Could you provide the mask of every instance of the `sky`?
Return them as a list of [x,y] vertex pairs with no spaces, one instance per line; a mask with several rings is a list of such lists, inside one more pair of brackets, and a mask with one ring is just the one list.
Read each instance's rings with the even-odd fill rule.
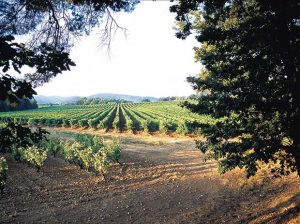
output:
[[112,42],[110,54],[108,54],[105,48],[101,48],[101,44],[99,30],[95,30],[91,35],[82,38],[73,48],[70,53],[70,57],[76,63],[76,67],[72,67],[71,71],[64,72],[56,77],[50,82],[36,89],[38,95],[53,96],[87,96],[99,93],[113,93],[146,96],[162,97],[165,96],[187,96],[194,93],[189,83],[186,82],[186,76],[195,75],[200,71],[201,65],[194,62],[194,54],[193,47],[199,45],[192,36],[185,40],[180,40],[175,37],[175,31],[173,28],[175,23],[174,14],[169,13],[169,8],[172,3],[168,1],[141,1],[132,13],[119,13],[113,15],[119,25],[127,29],[127,36],[121,31],[116,34]]

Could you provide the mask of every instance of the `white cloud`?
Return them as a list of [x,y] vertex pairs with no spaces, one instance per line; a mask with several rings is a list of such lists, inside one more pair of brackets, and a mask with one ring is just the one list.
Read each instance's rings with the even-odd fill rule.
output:
[[185,80],[188,75],[195,75],[200,69],[201,65],[194,63],[193,53],[193,47],[198,44],[192,37],[184,41],[180,40],[175,37],[175,32],[172,28],[174,25],[174,16],[169,11],[170,2],[166,1],[148,2],[144,1],[137,5],[136,9],[131,13],[119,13],[114,15],[120,25],[128,29],[126,38],[122,32],[117,33],[112,43],[112,49],[110,59],[105,50],[99,47],[100,43],[99,32],[96,31],[91,35],[82,39],[71,51],[71,57],[77,65],[69,72],[65,72],[52,80],[52,81],[37,89],[38,94],[43,95],[59,95],[63,96],[80,95],[89,95],[102,92],[155,96],[182,95],[188,95],[194,93],[190,86]]

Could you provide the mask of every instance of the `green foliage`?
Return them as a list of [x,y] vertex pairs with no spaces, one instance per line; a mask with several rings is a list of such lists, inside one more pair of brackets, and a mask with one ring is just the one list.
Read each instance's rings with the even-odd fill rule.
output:
[[81,168],[83,168],[83,164],[82,161],[79,156],[79,152],[85,148],[85,147],[82,143],[75,141],[75,142],[71,144],[70,142],[66,142],[62,145],[64,146],[63,150],[63,154],[65,158],[69,163],[77,165]]
[[168,128],[169,124],[168,126],[168,121],[164,119],[162,119],[161,121],[160,119],[159,127],[159,131],[162,133],[166,134],[168,132]]
[[61,142],[62,148],[62,152],[65,158],[69,163],[74,164],[78,166],[82,169],[85,169],[89,171],[93,171],[100,174],[105,178],[105,174],[107,170],[111,163],[117,163],[121,164],[119,160],[121,155],[121,149],[119,141],[115,141],[111,144],[105,145],[102,137],[89,135],[86,134],[82,135],[79,134],[75,136],[75,142],[63,141]]
[[[178,102],[157,102],[155,103],[123,103],[118,105],[114,103],[109,104],[87,105],[74,105],[45,107],[31,111],[7,112],[0,114],[0,119],[4,121],[12,119],[23,124],[27,124],[34,126],[67,127],[78,128],[76,127],[110,130],[114,129],[115,131],[120,132],[126,131],[135,133],[139,131],[143,131],[147,133],[152,133],[160,130],[163,133],[167,133],[176,131],[181,134],[185,134],[197,132],[196,123],[211,123],[212,119],[206,115],[198,115],[178,106]],[[183,130],[184,128],[188,128],[188,130]]]
[[102,149],[105,145],[104,144],[104,140],[103,138],[98,136],[94,136],[92,142],[92,144],[93,152],[97,152],[101,150],[101,147]]
[[121,130],[120,121],[120,106],[118,106],[117,109],[115,117],[112,124],[113,128],[118,132],[122,131]]
[[58,153],[62,151],[63,145],[62,147],[62,143],[60,139],[56,137],[52,137],[51,139],[50,137],[48,141],[45,141],[44,146],[48,151],[48,153],[49,153],[55,157],[56,157]]
[[180,122],[176,130],[177,133],[182,134],[188,134],[190,131],[189,124],[185,121],[181,121],[183,122]]
[[120,160],[119,162],[121,155],[121,149],[120,142],[116,141],[113,142],[113,143],[104,148],[107,157],[110,161],[120,163]]
[[24,98],[24,99],[17,98],[17,102],[11,103],[8,101],[0,100],[0,112],[9,111],[27,110],[31,109],[35,109],[39,106],[37,106],[37,102],[33,99]]
[[39,172],[41,167],[43,166],[45,161],[47,157],[47,153],[45,149],[36,147],[37,146],[29,146],[29,147],[21,149],[23,152],[22,160],[29,164],[37,169],[37,172]]
[[79,127],[78,122],[78,120],[76,119],[71,119],[70,122],[70,126],[73,128],[78,128]]
[[17,147],[15,144],[14,146],[13,144],[11,153],[13,157],[16,161],[21,162],[24,157],[24,151],[22,147]]
[[105,180],[105,173],[106,173],[109,166],[109,162],[107,161],[107,157],[105,153],[106,152],[102,152],[98,151],[100,152],[94,154],[93,157],[93,167],[96,172],[101,174],[104,178]]
[[84,97],[80,98],[77,102],[74,103],[77,105],[92,105],[97,104],[114,103],[119,103],[117,104],[123,103],[127,103],[131,101],[127,101],[122,99],[117,99],[101,98],[97,97],[91,98]]
[[79,142],[85,146],[86,147],[92,147],[93,151],[94,152],[98,152],[103,146],[104,148],[104,139],[102,137],[98,136],[95,135],[95,136],[87,134],[77,134],[75,137],[75,141]]
[[125,121],[125,127],[128,132],[132,132],[133,134],[134,130],[134,125],[132,120],[125,109],[124,110],[124,105],[122,105],[121,108],[122,114]]
[[88,127],[88,120],[84,119],[81,120],[80,119],[78,123],[79,127],[85,128]]
[[62,127],[66,127],[64,128],[70,127],[70,121],[66,119],[64,119],[62,125]]
[[48,132],[40,128],[38,128],[35,130],[31,130],[31,129],[18,124],[12,123],[14,122],[10,122],[6,124],[5,123],[4,127],[0,127],[0,151],[3,152],[11,152],[13,148],[26,147],[28,146],[37,145],[41,142],[48,139],[47,138]]
[[0,157],[0,191],[2,195],[3,193],[4,187],[5,187],[8,174],[8,168],[7,163],[5,159],[6,158]]
[[169,9],[177,15],[178,28],[177,37],[184,39],[193,32],[202,46],[195,48],[195,59],[206,67],[201,71],[199,76],[187,78],[199,95],[197,103],[187,102],[183,104],[192,111],[203,114],[208,114],[215,118],[216,122],[200,124],[202,134],[206,137],[207,141],[198,143],[199,148],[211,158],[219,160],[220,169],[222,173],[237,167],[245,167],[249,176],[254,175],[258,168],[258,161],[266,163],[273,162],[280,165],[278,174],[287,174],[291,171],[297,171],[300,176],[300,83],[299,79],[300,33],[299,13],[300,7],[299,2],[294,0],[280,1],[260,1],[256,0],[244,1],[194,0],[190,1],[179,1]]
[[82,166],[81,168],[84,168],[83,167],[88,170],[93,167],[94,159],[94,153],[92,148],[90,147],[86,147],[83,149],[78,151],[78,157],[80,160],[80,164],[81,162]]

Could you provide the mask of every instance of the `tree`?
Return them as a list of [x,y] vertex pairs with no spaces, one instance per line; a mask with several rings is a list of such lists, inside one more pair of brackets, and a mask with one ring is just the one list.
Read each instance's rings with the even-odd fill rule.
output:
[[199,76],[187,78],[195,90],[202,93],[198,100],[197,104],[185,103],[186,107],[195,112],[209,114],[216,118],[215,124],[201,125],[202,133],[206,136],[207,142],[196,142],[199,149],[209,157],[218,160],[221,173],[237,167],[246,168],[248,176],[254,175],[258,168],[259,161],[266,163],[273,162],[277,165],[271,170],[281,175],[296,171],[300,176],[300,84],[299,80],[300,72],[300,6],[298,0],[271,0],[249,0],[245,1],[237,0],[180,0],[169,9],[175,13],[178,26],[176,37],[184,39],[193,33],[202,46],[195,48],[195,59],[203,64],[205,68],[200,72]]
[[[110,39],[115,28],[120,28],[111,15],[110,10],[117,11],[131,11],[138,0],[75,0],[71,1],[65,0],[47,0],[43,1],[31,0],[5,0],[0,2],[0,88],[0,100],[18,103],[17,98],[31,98],[36,93],[33,88],[46,82],[60,73],[66,70],[70,70],[70,66],[75,66],[75,64],[69,57],[68,51],[73,44],[75,39],[80,36],[85,34],[89,34],[92,29],[101,22],[105,13],[108,15],[103,36],[104,43],[110,44]],[[20,74],[23,67],[31,67],[33,72],[25,74],[22,78],[16,78],[6,72],[14,71]],[[30,37],[26,44],[22,43],[18,43],[14,38],[19,35],[29,35]]]

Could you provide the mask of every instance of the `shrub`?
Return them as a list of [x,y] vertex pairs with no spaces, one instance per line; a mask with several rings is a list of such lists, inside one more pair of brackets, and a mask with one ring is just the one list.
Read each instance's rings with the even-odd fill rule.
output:
[[95,152],[93,159],[93,166],[94,170],[102,175],[105,180],[106,180],[105,173],[106,173],[109,166],[109,163],[107,159],[107,155],[104,153],[100,151],[96,153]]
[[61,151],[62,149],[62,144],[61,139],[53,137],[55,138],[50,138],[46,143],[45,141],[45,146],[50,154],[54,156],[55,158],[57,154],[57,153]]
[[168,124],[166,120],[160,120],[159,127],[159,131],[162,133],[167,133],[168,131]]
[[36,171],[39,172],[41,167],[43,166],[45,161],[47,157],[47,154],[45,149],[39,148],[35,146],[30,146],[24,149],[24,151],[23,158],[22,158],[25,162],[34,167],[38,170]]
[[12,148],[12,155],[15,160],[19,162],[23,159],[24,155],[24,149],[22,147],[18,147],[15,145],[13,145]]
[[181,121],[178,125],[177,130],[176,128],[176,132],[180,134],[184,134],[184,135],[189,133],[189,129],[188,122],[186,121]]
[[4,188],[6,184],[8,169],[7,163],[5,159],[6,158],[0,157],[0,190],[1,194],[3,194]]
[[97,126],[98,129],[105,129],[105,126],[103,121],[102,122],[101,120]]
[[93,167],[94,160],[93,151],[91,147],[87,147],[82,150],[78,151],[78,156],[81,162],[82,166],[83,167],[87,170],[91,170],[89,169]]
[[78,128],[78,120],[74,119],[72,119],[71,118],[70,123],[71,128]]
[[97,127],[97,120],[95,119],[90,119],[86,122],[88,122],[88,126],[91,128],[92,128],[96,129]]
[[70,121],[66,119],[63,119],[62,123],[62,127],[66,127],[64,128],[69,127],[70,127]]
[[36,121],[34,118],[29,118],[27,122],[28,125],[31,126],[36,125],[37,122]]
[[72,144],[71,144],[68,142],[67,141],[64,145],[64,154],[65,158],[69,163],[74,164],[80,166],[81,170],[83,168],[83,164],[81,159],[79,155],[79,152],[83,150],[84,150],[85,146],[81,143],[76,141]]
[[79,127],[85,128],[89,126],[88,121],[89,120],[83,119],[81,120],[79,120],[78,125],[79,123]]
[[94,136],[92,140],[93,142],[92,149],[93,147],[93,152],[95,152],[95,153],[101,150],[102,147],[103,149],[104,145],[104,139],[102,137],[98,136]]
[[122,163],[119,161],[121,154],[121,147],[119,143],[117,142],[115,142],[109,145],[104,148],[105,154],[106,154],[108,159],[113,162],[116,162],[120,164]]
[[133,121],[129,118],[127,119],[126,120],[126,125],[127,131],[134,132],[135,130],[133,123]]

